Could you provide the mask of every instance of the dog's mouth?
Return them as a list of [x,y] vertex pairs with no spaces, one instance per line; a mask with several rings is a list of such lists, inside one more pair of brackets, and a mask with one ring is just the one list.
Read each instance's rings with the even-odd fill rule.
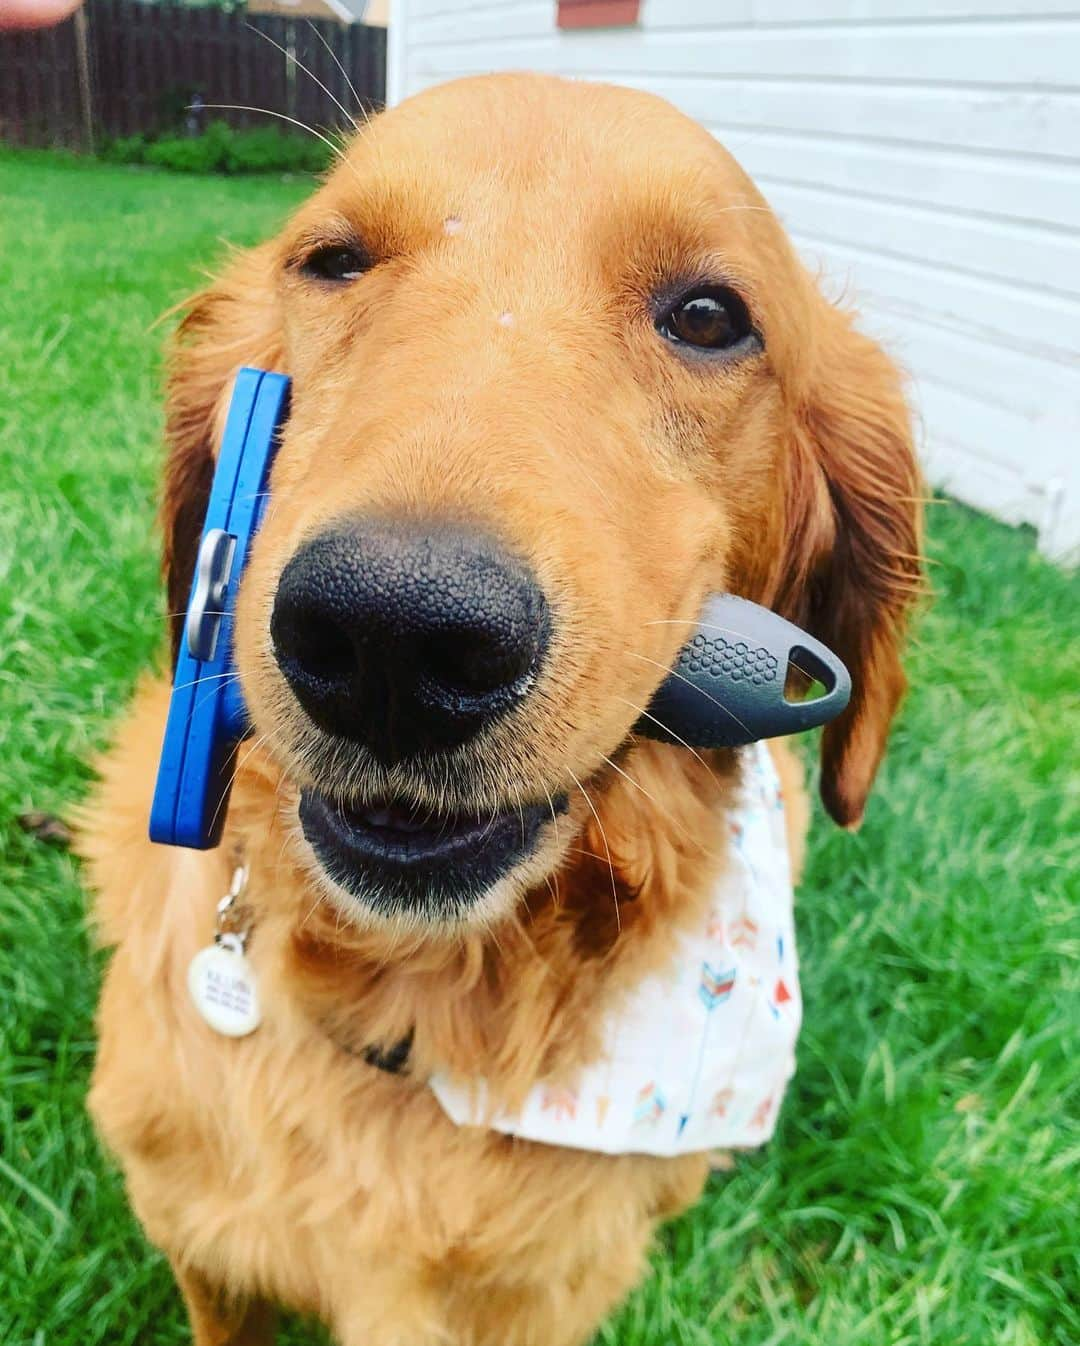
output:
[[310,789],[301,793],[299,816],[303,832],[323,871],[342,890],[383,915],[409,914],[433,920],[459,919],[500,881],[535,853],[543,833],[568,806],[565,797],[496,810],[439,812],[395,798],[363,806],[343,804]]

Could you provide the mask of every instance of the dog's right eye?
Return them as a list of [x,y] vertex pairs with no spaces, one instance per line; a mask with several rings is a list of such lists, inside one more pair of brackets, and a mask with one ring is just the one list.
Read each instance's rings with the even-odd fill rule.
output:
[[348,283],[357,279],[370,268],[370,260],[356,249],[338,244],[317,249],[304,260],[300,268],[303,275],[319,280],[337,283]]
[[735,291],[725,286],[703,285],[682,295],[657,321],[657,330],[670,342],[707,353],[723,354],[736,351],[754,340],[761,345],[745,303]]

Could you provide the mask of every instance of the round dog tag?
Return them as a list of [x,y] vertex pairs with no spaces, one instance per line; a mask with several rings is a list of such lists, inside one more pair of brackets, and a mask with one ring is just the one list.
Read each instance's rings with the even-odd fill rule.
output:
[[254,970],[244,954],[243,943],[239,936],[229,933],[220,935],[217,942],[200,950],[192,960],[188,972],[188,987],[193,1003],[203,1018],[216,1032],[229,1037],[247,1036],[259,1026],[261,1018]]

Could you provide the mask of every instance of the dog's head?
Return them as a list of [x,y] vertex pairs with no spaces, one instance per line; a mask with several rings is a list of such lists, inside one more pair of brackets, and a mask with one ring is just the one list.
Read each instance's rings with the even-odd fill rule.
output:
[[572,825],[559,829],[560,811],[580,819],[712,590],[727,589],[778,609],[832,646],[852,670],[851,706],[823,735],[822,792],[830,813],[846,826],[859,822],[903,683],[897,648],[918,573],[918,482],[905,403],[891,362],[819,293],[760,194],[712,136],[661,101],[627,90],[518,76],[461,81],[413,99],[363,129],[327,182],[272,242],[244,255],[195,303],[183,327],[172,378],[165,520],[171,610],[184,607],[228,390],[239,364],[267,365],[293,376],[292,411],[273,473],[271,505],[240,591],[235,644],[238,669],[256,728],[295,790],[302,848],[315,879],[346,908],[457,918],[500,910],[558,864]]

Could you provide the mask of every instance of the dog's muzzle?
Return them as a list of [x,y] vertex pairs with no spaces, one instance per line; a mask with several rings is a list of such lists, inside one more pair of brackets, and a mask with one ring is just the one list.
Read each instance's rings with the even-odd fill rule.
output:
[[[359,747],[384,769],[434,760],[468,744],[522,702],[538,678],[549,642],[550,614],[544,595],[524,564],[483,533],[456,526],[360,519],[337,525],[305,544],[284,567],[270,623],[276,659],[295,697],[312,722],[332,738],[334,757]],[[566,801],[516,802],[501,809],[437,811],[395,798],[349,801],[308,788],[301,795],[300,823],[321,868],[339,887],[387,915],[401,910],[430,917],[456,917],[536,848],[541,831]]]

